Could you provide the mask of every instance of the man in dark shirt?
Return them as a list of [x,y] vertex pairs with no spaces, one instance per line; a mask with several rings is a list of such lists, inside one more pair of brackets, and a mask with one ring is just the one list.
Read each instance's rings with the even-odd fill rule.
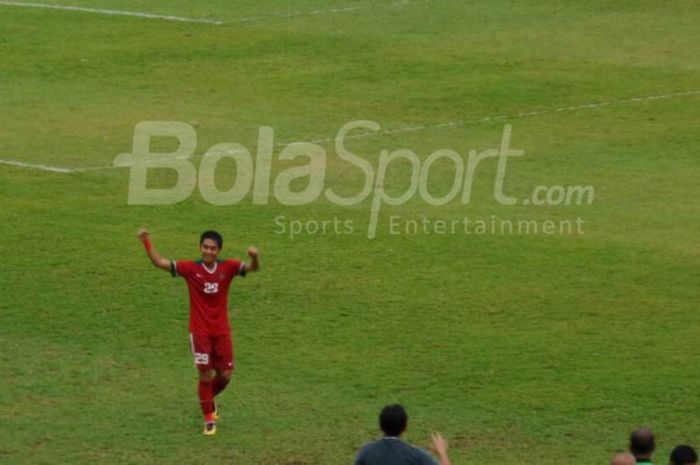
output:
[[632,432],[630,436],[630,443],[629,450],[635,457],[637,463],[640,464],[644,463],[647,464],[652,464],[652,454],[655,449],[655,440],[653,432],[646,428],[639,428]]
[[685,445],[680,445],[675,447],[671,454],[670,459],[670,465],[698,465],[698,457],[695,451],[691,446]]
[[[379,419],[380,426],[385,435],[382,439],[366,444],[358,453],[354,465],[438,465],[432,456],[424,450],[413,446],[401,440],[400,437],[406,429],[408,418],[406,413],[402,406],[396,404],[385,407],[380,414]],[[433,433],[432,442],[440,460],[440,465],[451,465],[447,454],[447,441],[438,433]]]

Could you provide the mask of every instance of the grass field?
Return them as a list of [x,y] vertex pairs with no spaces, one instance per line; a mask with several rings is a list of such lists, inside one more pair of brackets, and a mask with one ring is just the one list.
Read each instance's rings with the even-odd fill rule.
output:
[[[676,443],[700,444],[699,409],[700,195],[700,5],[693,1],[472,1],[264,0],[190,2],[181,0],[42,0],[51,4],[150,13],[223,23],[216,24],[0,4],[0,161],[68,168],[109,167],[117,155],[131,151],[135,124],[151,120],[183,121],[197,129],[196,167],[209,146],[237,141],[254,151],[260,125],[274,127],[276,143],[273,175],[300,163],[276,159],[284,143],[330,138],[349,120],[373,120],[389,131],[347,143],[375,167],[382,149],[411,148],[423,160],[436,149],[481,150],[499,147],[504,124],[512,125],[512,147],[527,154],[509,162],[504,191],[520,200],[536,186],[594,186],[594,202],[582,205],[503,205],[493,199],[496,160],[486,160],[477,168],[471,202],[430,206],[417,195],[401,207],[382,206],[375,239],[367,239],[370,199],[348,208],[320,199],[306,206],[254,205],[250,196],[232,206],[211,206],[196,189],[185,201],[171,205],[127,205],[130,169],[110,168],[64,173],[0,163],[0,255],[3,265],[0,275],[0,464],[349,464],[359,446],[378,436],[376,414],[388,402],[403,402],[411,417],[407,440],[426,447],[433,429],[447,435],[453,464],[518,463],[536,465],[605,463],[633,427],[644,424],[657,431],[661,464]],[[219,400],[224,415],[216,438],[203,438],[187,332],[186,285],[151,267],[134,233],[141,225],[149,227],[155,247],[168,258],[196,258],[198,233],[212,227],[225,235],[224,255],[241,258],[251,243],[261,250],[263,272],[234,282],[231,313],[238,365],[232,384]],[[543,221],[582,218],[583,234],[390,234],[390,214],[406,219],[457,221],[464,217]],[[363,185],[362,172],[337,158],[332,143],[320,142],[329,151],[325,185],[350,197]],[[352,234],[280,234],[280,214],[288,221],[351,220]],[[446,194],[455,174],[448,162],[439,161],[430,175],[431,192]],[[399,195],[406,187],[406,164],[396,164],[387,177],[387,190]],[[216,173],[220,189],[231,186],[236,167],[226,159]],[[175,181],[172,173],[157,171],[148,182],[163,187]]]

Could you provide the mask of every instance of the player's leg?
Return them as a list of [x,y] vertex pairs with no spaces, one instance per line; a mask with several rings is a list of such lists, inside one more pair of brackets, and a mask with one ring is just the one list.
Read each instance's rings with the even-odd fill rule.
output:
[[[212,387],[213,397],[215,397],[224,390],[229,383],[232,375],[232,370],[215,370],[215,376],[212,382]],[[214,417],[217,421],[220,417],[220,413],[219,406],[214,398]]]
[[213,366],[216,372],[216,375],[213,381],[213,395],[215,396],[222,392],[229,383],[233,372],[235,368],[235,361],[233,351],[233,345],[231,336],[229,334],[215,338],[213,354]]
[[205,422],[204,434],[211,435],[216,433],[215,412],[213,397],[213,381],[215,377],[215,371],[212,364],[212,339],[206,336],[190,334],[190,339],[192,347],[194,362],[199,374],[198,387],[198,395]]
[[205,424],[203,433],[206,435],[212,435],[216,434],[217,427],[216,426],[217,415],[214,402],[213,385],[213,381],[215,377],[215,371],[211,369],[209,370],[200,370],[199,372],[198,393],[200,404],[204,417]]
[[215,372],[212,368],[208,370],[200,370],[199,375],[198,390],[201,408],[205,419],[213,419],[214,410],[214,403],[213,399],[214,395],[213,384],[214,386]]
[[216,370],[216,375],[213,380],[213,392],[214,396],[215,396],[222,392],[226,388],[230,381],[232,374],[232,370],[226,370],[220,371]]

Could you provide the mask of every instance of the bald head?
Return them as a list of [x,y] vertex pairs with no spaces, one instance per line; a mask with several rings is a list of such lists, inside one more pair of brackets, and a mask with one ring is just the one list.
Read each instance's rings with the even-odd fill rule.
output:
[[635,456],[637,460],[650,458],[655,448],[655,440],[653,432],[646,428],[639,428],[631,433],[629,449],[631,453]]
[[612,465],[636,465],[636,459],[632,454],[624,452],[619,452],[614,455],[610,463]]

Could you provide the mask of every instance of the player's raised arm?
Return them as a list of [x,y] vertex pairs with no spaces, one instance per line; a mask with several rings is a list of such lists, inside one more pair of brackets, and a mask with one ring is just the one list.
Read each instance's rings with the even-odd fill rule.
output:
[[153,247],[150,240],[148,230],[141,228],[137,233],[138,238],[140,239],[144,246],[149,258],[153,264],[157,267],[166,271],[170,271],[171,261],[162,257],[161,257]]
[[260,268],[259,259],[259,253],[256,247],[250,246],[248,249],[248,254],[250,258],[250,263],[246,265],[245,272],[251,272],[256,271]]

